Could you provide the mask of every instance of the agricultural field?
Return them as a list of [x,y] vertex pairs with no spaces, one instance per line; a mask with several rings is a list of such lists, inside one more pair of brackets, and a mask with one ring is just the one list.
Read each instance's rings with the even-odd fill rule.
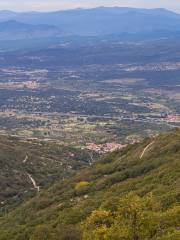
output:
[[82,147],[89,143],[101,144],[114,142],[121,144],[125,144],[140,140],[143,136],[155,135],[161,132],[180,126],[180,54],[179,33],[174,34],[170,37],[168,32],[165,38],[161,32],[157,37],[149,35],[145,36],[123,36],[124,34],[93,36],[65,36],[57,39],[49,38],[38,41],[27,39],[27,45],[21,41],[8,41],[3,49],[4,44],[1,40],[0,63],[0,130],[2,134],[11,134],[19,137],[35,138],[49,140],[55,139],[66,145],[70,144],[74,146]]

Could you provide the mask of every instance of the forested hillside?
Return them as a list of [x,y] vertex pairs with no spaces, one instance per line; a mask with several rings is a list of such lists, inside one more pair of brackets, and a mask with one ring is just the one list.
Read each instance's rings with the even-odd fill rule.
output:
[[48,187],[56,181],[68,176],[77,170],[84,166],[88,165],[89,156],[87,152],[70,146],[64,146],[56,142],[47,141],[43,141],[36,139],[22,139],[17,137],[7,136],[2,135],[0,138],[0,205],[1,209],[0,213],[6,208],[11,205],[18,204],[22,199],[32,197],[38,191]]
[[160,135],[152,139],[148,138],[141,142],[131,145],[124,149],[104,156],[97,163],[81,171],[72,177],[63,181],[60,181],[47,190],[42,191],[33,198],[25,202],[15,209],[8,213],[4,211],[0,219],[0,240],[7,240],[11,239],[22,240],[46,240],[65,240],[70,239],[77,240],[81,239],[86,240],[142,240],[146,239],[169,240],[176,240],[180,239],[180,204],[180,130],[176,129],[174,132]]

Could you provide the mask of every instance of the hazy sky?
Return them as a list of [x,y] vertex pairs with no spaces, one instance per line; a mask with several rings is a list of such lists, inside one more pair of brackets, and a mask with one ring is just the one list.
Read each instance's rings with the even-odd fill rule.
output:
[[155,8],[167,8],[176,11],[180,12],[180,0],[0,0],[0,10],[4,9],[20,11],[26,11],[33,10],[44,11],[55,10],[73,8],[83,7],[86,8],[100,6],[123,6],[121,7],[129,6],[134,7]]

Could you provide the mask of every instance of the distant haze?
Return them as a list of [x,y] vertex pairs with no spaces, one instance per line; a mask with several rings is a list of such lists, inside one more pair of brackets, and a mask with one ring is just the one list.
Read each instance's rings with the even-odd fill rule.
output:
[[3,10],[25,11],[51,11],[63,9],[77,8],[81,7],[82,8],[91,8],[99,6],[114,6],[127,7],[148,8],[165,8],[178,12],[180,12],[180,1],[178,0],[124,0],[25,0],[27,1],[21,0],[8,0],[4,1],[0,1],[0,9]]
[[126,34],[131,35],[137,35],[140,37],[146,36],[158,38],[169,36],[180,33],[180,14],[175,13],[164,9],[147,9],[111,7],[98,7],[100,8],[86,9],[79,9],[63,11],[50,12],[37,12],[19,13],[8,11],[0,11],[0,40],[10,40],[31,39],[52,37],[51,38],[66,36],[97,36],[118,35],[122,35]]

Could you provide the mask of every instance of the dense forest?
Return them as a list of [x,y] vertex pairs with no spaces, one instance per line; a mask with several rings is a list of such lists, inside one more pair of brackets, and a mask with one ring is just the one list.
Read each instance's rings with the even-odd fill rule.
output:
[[0,240],[7,240],[11,239],[20,240],[82,240],[122,240],[142,240],[146,239],[163,240],[176,240],[180,239],[180,187],[180,130],[177,129],[172,132],[160,135],[156,137],[145,139],[141,142],[127,146],[125,149],[108,154],[102,157],[93,165],[82,170],[73,176],[58,182],[51,187],[38,193],[34,198],[25,201],[13,210],[3,212],[0,219]]

